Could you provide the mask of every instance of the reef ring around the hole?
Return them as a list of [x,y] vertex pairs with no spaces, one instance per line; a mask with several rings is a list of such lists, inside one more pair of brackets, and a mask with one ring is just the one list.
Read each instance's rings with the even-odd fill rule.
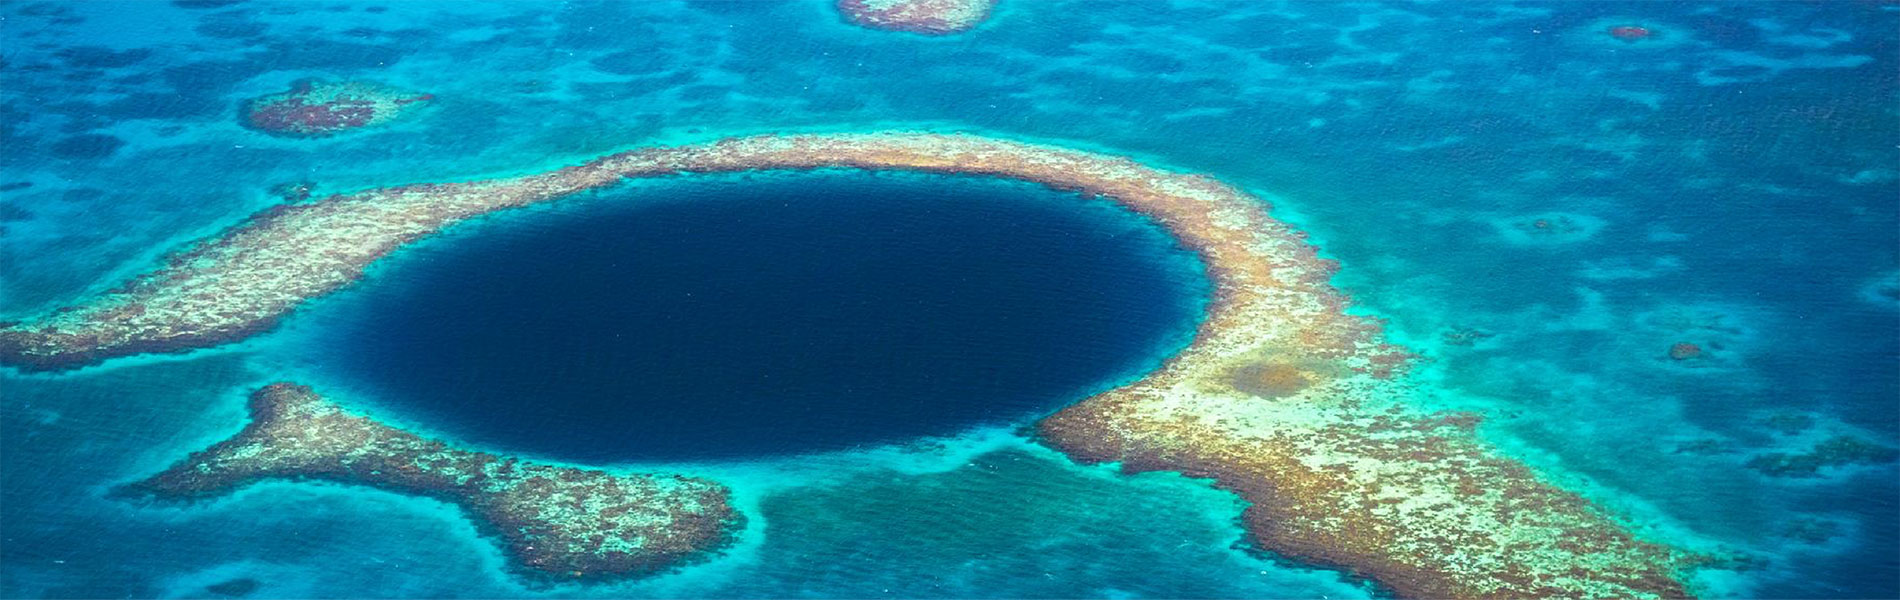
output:
[[[1168,470],[1211,479],[1252,503],[1242,518],[1252,544],[1283,556],[1348,569],[1410,597],[1555,596],[1688,597],[1688,572],[1709,558],[1642,539],[1616,517],[1504,455],[1475,433],[1478,415],[1428,412],[1409,402],[1408,353],[1385,342],[1375,319],[1346,313],[1347,298],[1328,283],[1336,265],[1320,257],[1300,232],[1269,217],[1259,198],[1204,176],[1165,171],[1122,158],[1054,146],[974,136],[902,133],[742,137],[701,145],[633,150],[546,173],[485,181],[386,188],[275,208],[226,233],[171,257],[166,266],[77,307],[0,329],[0,362],[40,371],[71,368],[131,354],[205,347],[254,335],[308,299],[349,285],[371,261],[454,222],[496,210],[546,201],[622,180],[678,174],[841,167],[973,174],[1025,180],[1111,198],[1160,222],[1207,265],[1215,294],[1191,344],[1146,378],[1083,400],[1039,422],[1040,439],[1085,462],[1120,462],[1126,470]],[[160,496],[209,495],[263,478],[308,476],[313,465],[332,477],[429,493],[429,482],[465,484],[490,472],[465,473],[469,458],[417,466],[426,483],[350,470],[343,458],[390,450],[359,427],[270,429],[367,441],[294,451],[273,444],[309,438],[243,437],[186,458]],[[528,511],[563,490],[555,479],[533,479],[537,496],[514,506]],[[618,574],[664,569],[691,553],[667,560],[616,562]],[[470,506],[496,502],[509,490],[477,486],[459,498]],[[611,552],[639,551],[619,537]],[[573,552],[601,552],[601,544],[581,544]],[[676,497],[660,506],[700,506]],[[696,514],[685,523],[732,516]],[[299,414],[335,415],[322,406]]]
[[773,458],[901,443],[1023,423],[1148,372],[1189,342],[1209,292],[1202,264],[1156,223],[1111,202],[998,178],[835,169],[696,176],[622,186],[539,210],[496,215],[419,242],[374,265],[363,283],[300,308],[265,351],[318,371],[298,378],[330,390],[348,389],[366,412],[490,449],[592,464]]

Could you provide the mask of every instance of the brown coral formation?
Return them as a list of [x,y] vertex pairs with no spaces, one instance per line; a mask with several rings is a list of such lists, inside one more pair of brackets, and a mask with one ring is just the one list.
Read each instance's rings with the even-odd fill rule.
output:
[[867,28],[935,35],[945,35],[962,32],[974,27],[987,18],[997,0],[838,0],[836,4],[838,10],[848,21]]
[[1698,359],[1704,357],[1704,350],[1699,345],[1688,342],[1677,342],[1668,349],[1667,354],[1672,360],[1681,361]]
[[329,82],[317,80],[296,81],[287,92],[252,99],[244,105],[242,122],[246,127],[272,135],[304,138],[325,137],[348,131],[382,125],[402,117],[418,106],[435,98],[429,94],[418,94],[370,82],[359,81]]
[[638,575],[665,570],[725,545],[742,520],[729,505],[729,490],[715,482],[672,475],[616,475],[601,471],[543,465],[455,448],[348,413],[302,386],[280,382],[258,390],[249,401],[253,421],[234,437],[193,454],[175,466],[148,479],[127,485],[122,491],[168,498],[194,498],[220,494],[265,479],[319,479],[361,484],[432,497],[459,505],[501,541],[522,572],[548,579],[592,579]]
[[0,331],[0,360],[32,368],[60,368],[151,349],[201,346],[249,336],[310,298],[336,290],[360,277],[364,266],[407,243],[468,217],[553,199],[631,178],[760,170],[850,167],[1005,177],[1108,198],[1159,221],[1203,260],[1216,292],[1192,344],[1150,376],[1068,407],[1039,424],[1042,438],[1083,461],[1118,461],[1131,470],[1170,470],[1212,479],[1253,503],[1244,518],[1253,542],[1265,550],[1350,570],[1413,597],[1671,597],[1687,595],[1680,573],[1695,559],[1637,539],[1611,516],[1505,457],[1476,436],[1476,415],[1427,413],[1404,404],[1409,353],[1383,342],[1378,322],[1345,313],[1347,299],[1328,284],[1336,265],[1319,257],[1301,233],[1269,217],[1262,200],[1207,177],[1159,170],[1126,159],[1054,147],[962,135],[894,134],[757,136],[703,145],[629,151],[552,172],[508,179],[379,189],[277,208],[174,256],[164,267],[87,304]]

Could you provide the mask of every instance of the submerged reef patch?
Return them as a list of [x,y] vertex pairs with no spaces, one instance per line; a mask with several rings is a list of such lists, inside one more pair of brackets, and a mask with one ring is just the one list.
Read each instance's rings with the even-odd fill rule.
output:
[[1612,37],[1619,40],[1633,43],[1652,38],[1656,34],[1647,27],[1636,25],[1619,25],[1610,27],[1606,32]]
[[407,114],[422,103],[433,100],[433,95],[415,93],[374,83],[358,81],[330,82],[315,80],[304,80],[296,83],[286,92],[252,99],[245,104],[242,117],[245,126],[268,134],[286,137],[324,137],[347,131],[386,124]]
[[997,0],[837,0],[837,9],[850,22],[867,28],[935,35],[946,35],[962,32],[974,27],[987,19]]
[[1642,351],[1652,357],[1651,365],[1679,373],[1731,373],[1736,371],[1756,352],[1757,326],[1751,322],[1750,311],[1742,307],[1712,302],[1667,304],[1637,315],[1628,331],[1630,342],[1649,346]]
[[1659,21],[1653,16],[1624,15],[1594,19],[1582,24],[1567,32],[1565,36],[1575,39],[1579,44],[1606,50],[1636,50],[1647,51],[1680,48],[1691,43],[1690,28],[1682,24]]
[[88,133],[67,137],[50,145],[51,154],[56,157],[66,159],[96,160],[111,157],[126,145],[123,140],[115,136]]
[[1745,465],[1769,477],[1808,478],[1820,476],[1824,470],[1858,465],[1869,466],[1890,464],[1900,461],[1900,450],[1848,435],[1837,435],[1821,441],[1805,452],[1769,452],[1754,456]]
[[1678,342],[1670,346],[1667,353],[1670,358],[1677,361],[1694,360],[1700,359],[1705,356],[1705,352],[1703,348],[1695,343],[1687,342]]
[[[1039,438],[1082,462],[1119,462],[1129,471],[1174,471],[1213,480],[1251,503],[1242,518],[1254,546],[1288,557],[1346,569],[1410,597],[1686,597],[1685,571],[1702,563],[1698,556],[1639,539],[1613,516],[1502,454],[1476,434],[1477,414],[1428,412],[1407,403],[1409,352],[1385,342],[1378,321],[1346,313],[1348,299],[1329,284],[1337,264],[1320,257],[1302,233],[1270,217],[1262,199],[1205,176],[1166,171],[1123,158],[1050,146],[964,135],[888,133],[744,137],[700,145],[632,150],[550,172],[495,180],[385,188],[280,206],[170,257],[163,267],[86,303],[0,330],[0,361],[30,369],[68,368],[144,351],[203,347],[252,336],[311,298],[332,292],[360,278],[365,266],[408,243],[475,215],[542,202],[634,178],[782,169],[853,168],[981,175],[1029,181],[1112,200],[1154,219],[1203,260],[1215,292],[1191,344],[1143,379],[1081,401],[1038,423]],[[388,474],[348,470],[335,477],[371,479]],[[189,468],[173,471],[192,489],[199,478]]]
[[279,382],[256,391],[249,400],[252,422],[234,437],[196,453],[151,478],[124,486],[120,492],[186,500],[222,494],[267,479],[318,479],[360,484],[440,499],[460,506],[489,532],[500,538],[515,567],[544,579],[567,580],[633,576],[663,571],[724,546],[742,523],[724,486],[707,480],[660,474],[616,475],[602,471],[543,465],[456,448],[349,413],[303,386]]
[[1554,212],[1495,219],[1491,223],[1503,240],[1513,245],[1532,246],[1559,246],[1573,244],[1591,239],[1606,223],[1601,219],[1590,215]]

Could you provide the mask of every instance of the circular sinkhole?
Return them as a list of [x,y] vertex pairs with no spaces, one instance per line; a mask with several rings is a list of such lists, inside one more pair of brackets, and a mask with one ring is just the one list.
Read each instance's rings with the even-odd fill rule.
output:
[[1189,342],[1210,292],[1200,262],[1153,221],[1110,202],[1026,183],[977,177],[830,170],[818,172],[707,176],[643,183],[461,226],[381,263],[360,285],[328,302],[310,354],[326,371],[370,395],[375,411],[489,448],[584,462],[730,458],[835,450],[959,432],[1035,417],[1150,371]]

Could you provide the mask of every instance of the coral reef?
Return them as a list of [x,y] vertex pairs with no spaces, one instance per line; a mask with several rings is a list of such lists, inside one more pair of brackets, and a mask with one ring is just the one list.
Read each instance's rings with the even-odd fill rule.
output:
[[1677,342],[1668,349],[1667,354],[1671,359],[1679,361],[1699,359],[1705,356],[1705,350],[1700,346],[1690,342]]
[[1313,384],[1316,376],[1292,364],[1272,362],[1244,364],[1234,370],[1229,383],[1237,390],[1261,398],[1282,398],[1294,395]]
[[1652,11],[1610,15],[1577,24],[1571,30],[1576,35],[1565,35],[1566,40],[1571,43],[1603,50],[1655,53],[1691,45],[1697,41],[1693,36],[1694,27],[1687,23],[1670,22],[1662,20],[1664,16]]
[[[1263,200],[1205,176],[1164,171],[1122,158],[1049,146],[963,135],[889,133],[749,137],[691,146],[633,150],[542,174],[483,181],[384,188],[277,207],[170,257],[161,268],[81,305],[0,330],[0,362],[36,369],[65,368],[132,353],[209,346],[260,332],[305,301],[349,285],[373,260],[468,217],[555,199],[632,178],[779,169],[854,168],[976,175],[1018,179],[1110,199],[1158,221],[1202,260],[1216,292],[1190,346],[1140,381],[1088,398],[1038,423],[1039,438],[1083,462],[1118,462],[1130,471],[1167,470],[1208,478],[1252,503],[1243,517],[1252,544],[1273,553],[1350,570],[1412,597],[1674,597],[1688,594],[1681,575],[1703,559],[1636,538],[1612,516],[1501,454],[1478,436],[1476,414],[1427,412],[1407,404],[1409,352],[1384,342],[1379,321],[1346,313],[1348,300],[1328,283],[1337,265],[1320,257],[1303,234],[1269,217]],[[171,475],[191,483],[214,477],[183,468]]]
[[95,160],[109,158],[118,152],[125,144],[124,140],[114,136],[99,134],[81,134],[65,138],[48,146],[52,156],[65,159],[88,160]]
[[543,465],[458,449],[349,413],[303,386],[281,382],[260,389],[248,401],[253,421],[234,437],[192,455],[164,472],[121,488],[121,493],[148,494],[164,498],[196,498],[220,494],[265,479],[316,479],[358,484],[437,498],[460,506],[503,542],[507,553],[521,571],[551,579],[592,579],[638,575],[667,569],[726,545],[742,519],[729,505],[729,490],[715,482],[671,475],[616,475],[601,471]]
[[1681,442],[1677,445],[1674,452],[1678,454],[1705,455],[1713,455],[1733,453],[1737,451],[1734,444],[1725,440],[1717,439],[1698,439]]
[[1039,431],[1056,445],[1084,462],[1118,462],[1126,472],[1173,471],[1211,479],[1251,501],[1242,518],[1253,544],[1276,554],[1341,568],[1388,586],[1403,598],[1540,597],[1685,597],[1683,571],[1703,559],[1636,539],[1610,517],[1579,496],[1553,486],[1523,465],[1498,456],[1475,436],[1470,415],[1433,415],[1377,401],[1380,384],[1363,375],[1333,381],[1294,397],[1279,399],[1235,397],[1209,384],[1189,356],[1144,381],[1097,396],[1041,422]]
[[1447,346],[1468,347],[1474,346],[1483,340],[1495,337],[1496,333],[1472,327],[1456,326],[1441,333],[1441,339]]
[[1716,374],[1737,373],[1755,354],[1758,347],[1760,312],[1745,306],[1713,302],[1664,304],[1638,314],[1625,334],[1626,352],[1639,353],[1649,359],[1650,364],[1673,373],[1697,373]]
[[1619,25],[1608,28],[1607,33],[1612,37],[1619,40],[1632,43],[1642,41],[1650,38],[1655,34],[1651,30],[1645,27],[1633,25]]
[[306,80],[295,83],[287,92],[251,99],[242,110],[244,126],[269,134],[288,137],[324,137],[347,131],[385,124],[403,116],[421,103],[433,100],[433,95],[413,93],[373,83],[357,81],[335,82]]
[[868,28],[933,35],[945,35],[961,32],[974,27],[987,18],[997,0],[837,0],[836,8],[850,22]]
[[1796,517],[1779,530],[1779,536],[1807,544],[1823,544],[1829,542],[1843,533],[1843,527],[1841,522],[1811,517]]
[[[848,167],[988,175],[1020,179],[1107,196],[1161,221],[1187,244],[1207,255],[1216,246],[1263,235],[1298,238],[1284,226],[1259,219],[1218,225],[1237,210],[1257,211],[1257,199],[1231,197],[1234,191],[1203,177],[1157,171],[1120,158],[969,136],[898,133],[839,136],[759,136],[694,146],[634,150],[542,174],[495,180],[382,188],[271,207],[213,238],[202,240],[166,257],[160,267],[82,303],[0,329],[0,363],[31,370],[64,370],[119,356],[198,349],[242,339],[268,329],[302,302],[337,290],[361,277],[363,267],[400,247],[472,216],[554,199],[635,178],[756,170]],[[1333,267],[1301,243],[1278,250],[1282,277],[1295,276],[1294,264],[1312,263],[1297,276],[1325,280]],[[1356,367],[1390,369],[1395,363],[1389,359],[1363,361]],[[1341,341],[1315,340],[1327,352],[1345,354]],[[1340,323],[1372,328],[1359,319],[1336,316]]]
[[1893,463],[1900,459],[1900,450],[1848,435],[1837,435],[1829,438],[1817,444],[1807,452],[1797,453],[1771,452],[1758,455],[1748,461],[1746,466],[1771,477],[1802,478],[1819,477],[1823,469],[1860,465],[1876,465]]
[[1553,215],[1528,219],[1518,225],[1521,230],[1534,235],[1555,235],[1568,233],[1576,231],[1579,227],[1571,218],[1563,215]]
[[285,183],[270,187],[270,193],[285,202],[299,202],[307,200],[312,196],[315,184],[308,181],[298,181]]
[[1492,224],[1504,241],[1516,245],[1539,246],[1562,246],[1586,241],[1594,237],[1606,224],[1602,219],[1590,215],[1571,213],[1544,213],[1540,214],[1506,217],[1493,220]]

